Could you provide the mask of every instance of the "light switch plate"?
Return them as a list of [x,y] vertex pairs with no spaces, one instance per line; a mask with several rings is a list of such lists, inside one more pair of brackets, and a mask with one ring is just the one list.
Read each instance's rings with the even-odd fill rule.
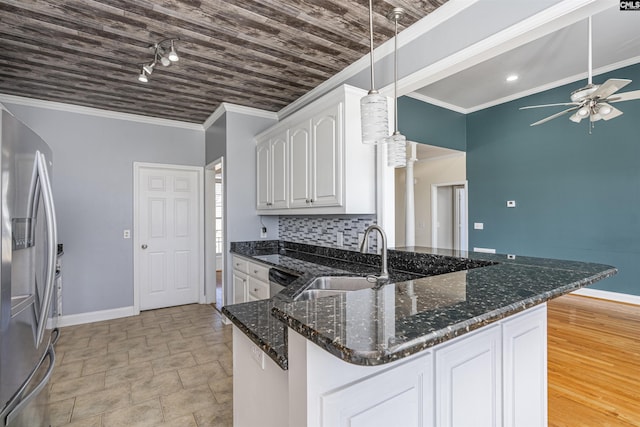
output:
[[506,202],[506,206],[509,208],[515,208],[516,206],[516,201],[514,200],[510,200]]
[[474,223],[474,229],[479,230],[483,230],[484,228],[484,224],[482,223],[476,223],[478,222]]
[[342,231],[338,231],[336,235],[336,243],[338,247],[343,247],[344,245],[344,234]]

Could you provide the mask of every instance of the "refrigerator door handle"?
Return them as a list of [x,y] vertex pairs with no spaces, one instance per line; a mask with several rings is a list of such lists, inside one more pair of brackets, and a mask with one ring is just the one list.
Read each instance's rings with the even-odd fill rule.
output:
[[14,420],[25,406],[42,391],[42,390],[48,383],[52,374],[55,364],[55,354],[53,346],[49,345],[47,352],[44,356],[34,372],[36,372],[42,365],[47,357],[49,358],[49,365],[46,373],[38,385],[34,387],[34,389],[30,391],[28,395],[24,396],[21,400],[6,416],[6,425],[11,425]]
[[36,338],[37,347],[41,344],[44,336],[47,320],[47,316],[51,301],[54,286],[57,249],[57,234],[55,208],[53,201],[52,190],[45,156],[38,151],[36,154],[36,159],[38,171],[38,176],[43,198],[47,228],[47,242],[48,246],[47,255],[44,295],[40,309]]

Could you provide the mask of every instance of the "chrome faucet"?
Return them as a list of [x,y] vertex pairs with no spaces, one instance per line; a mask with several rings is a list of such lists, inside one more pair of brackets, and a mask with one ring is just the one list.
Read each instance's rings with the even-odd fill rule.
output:
[[382,242],[381,265],[381,273],[377,276],[373,275],[367,277],[375,278],[376,281],[379,282],[387,281],[389,279],[388,268],[387,243],[387,237],[385,232],[381,226],[374,224],[369,226],[365,231],[363,240],[361,244],[360,251],[361,253],[365,253],[369,235],[372,230],[377,230],[381,237]]

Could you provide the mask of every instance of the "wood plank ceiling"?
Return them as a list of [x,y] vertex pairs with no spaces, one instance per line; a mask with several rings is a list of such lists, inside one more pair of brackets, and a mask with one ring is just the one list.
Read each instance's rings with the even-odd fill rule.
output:
[[[0,93],[201,124],[223,101],[273,111],[279,110],[368,53],[368,0],[0,0]],[[385,16],[393,7],[400,6],[408,11],[401,21],[401,30],[423,17],[448,0],[374,0],[375,46],[393,37],[393,25]],[[158,64],[146,84],[137,80],[142,64],[152,62],[154,51],[148,47],[164,38],[180,37],[176,46],[181,59],[167,68]]]

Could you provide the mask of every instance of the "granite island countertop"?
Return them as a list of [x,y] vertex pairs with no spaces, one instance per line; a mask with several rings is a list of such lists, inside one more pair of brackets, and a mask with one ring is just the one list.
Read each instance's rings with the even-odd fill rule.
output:
[[375,274],[379,269],[380,256],[336,249],[274,241],[232,244],[232,253],[251,259],[301,273],[301,277],[272,299],[223,307],[223,313],[282,368],[287,370],[287,326],[342,360],[359,365],[377,365],[390,362],[410,355],[615,274],[615,267],[599,264],[526,257],[518,257],[512,260],[503,255],[470,253],[426,248],[401,248],[389,251],[389,267],[393,274],[390,283],[377,289],[366,289],[313,300],[294,300],[314,278],[323,275],[360,275]]

